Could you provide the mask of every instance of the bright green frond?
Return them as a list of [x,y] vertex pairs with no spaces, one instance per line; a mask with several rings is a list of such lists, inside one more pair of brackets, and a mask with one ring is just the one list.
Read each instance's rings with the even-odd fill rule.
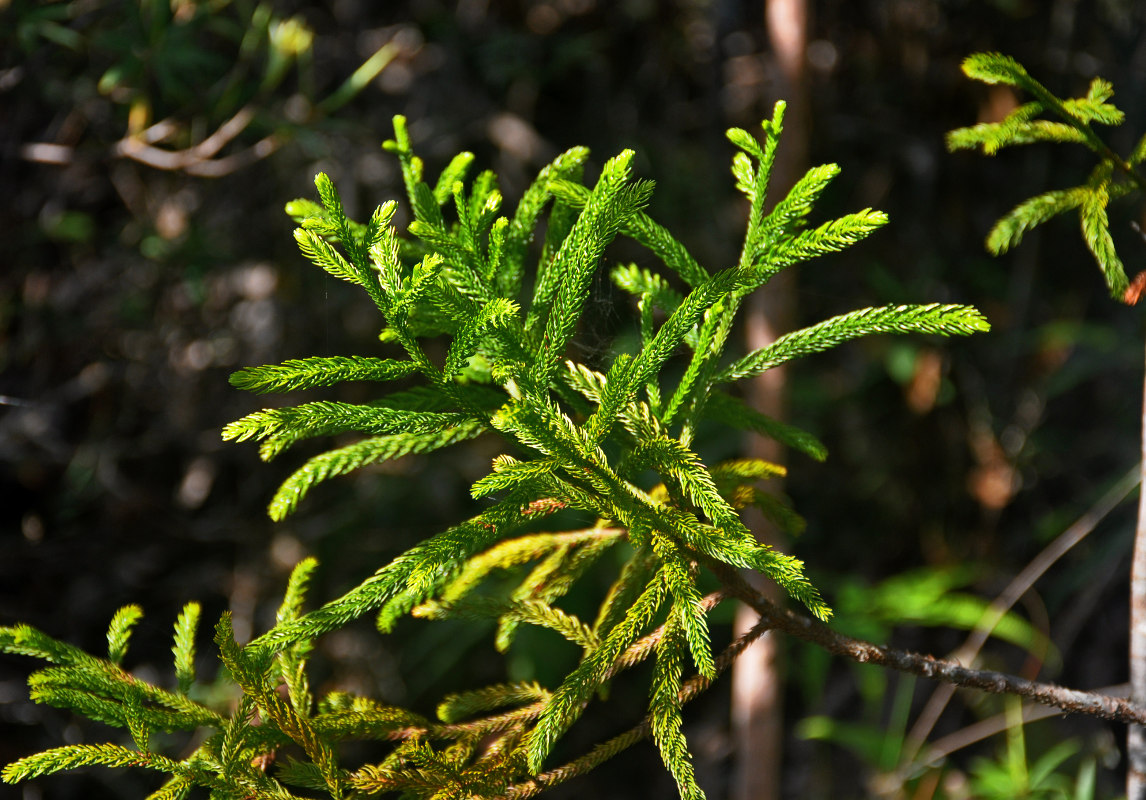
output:
[[696,783],[693,767],[682,728],[680,691],[682,686],[682,667],[686,643],[684,632],[689,610],[674,605],[665,624],[664,632],[657,646],[650,697],[650,714],[653,737],[666,767],[675,780],[683,800],[704,800],[705,795]]
[[[620,230],[626,236],[638,242],[659,257],[665,265],[674,271],[690,286],[695,286],[708,278],[707,270],[698,264],[685,247],[662,226],[641,210],[623,220]],[[569,181],[557,180],[549,185],[552,192],[573,208],[583,208],[590,199],[590,191],[585,187]]]
[[142,767],[172,774],[183,774],[187,771],[182,764],[155,753],[143,752],[112,744],[85,745],[81,744],[51,749],[13,762],[5,766],[2,773],[3,780],[10,784],[56,772],[86,766],[97,765],[115,767]]
[[31,626],[22,624],[10,627],[0,627],[0,652],[29,656],[43,659],[52,663],[67,666],[79,665],[84,666],[95,664],[98,660],[75,646],[56,640]]
[[594,633],[601,637],[608,635],[645,588],[656,567],[654,555],[649,547],[637,550],[625,564],[619,576],[610,587],[605,599],[599,608],[598,615],[593,626]]
[[771,344],[748,355],[729,366],[716,377],[717,381],[731,381],[758,375],[773,367],[799,357],[828,349],[848,340],[876,333],[920,333],[946,335],[964,335],[990,329],[986,319],[973,307],[958,305],[928,304],[868,308],[835,317],[805,329],[784,335]]
[[1138,141],[1128,160],[1129,166],[1136,166],[1146,160],[1146,133]]
[[423,161],[413,154],[406,124],[406,118],[401,115],[395,115],[392,120],[395,134],[395,139],[384,141],[382,147],[389,152],[393,153],[398,157],[408,198],[413,206],[416,187],[422,182],[423,170]]
[[521,198],[508,229],[504,247],[504,267],[496,277],[501,296],[514,297],[520,289],[524,275],[526,246],[533,238],[537,223],[546,204],[551,197],[549,186],[550,182],[558,179],[579,180],[583,166],[589,155],[588,148],[576,147],[563,153],[543,169]]
[[288,622],[298,618],[302,613],[302,608],[309,582],[318,565],[317,559],[308,556],[296,564],[291,573],[283,600],[276,615],[276,623]]
[[673,599],[670,616],[675,613],[679,614],[689,651],[699,674],[709,679],[715,679],[716,675],[706,617],[704,613],[701,595],[696,585],[695,568],[687,557],[679,551],[675,543],[653,532],[652,538],[654,550],[660,562],[661,570]]
[[992,254],[1001,255],[1017,245],[1027,231],[1057,215],[1079,207],[1084,203],[1089,192],[1086,187],[1076,187],[1069,189],[1052,191],[1030,198],[1017,206],[997,221],[987,237],[987,248]]
[[438,705],[437,716],[443,723],[454,723],[480,712],[488,711],[509,706],[517,706],[547,700],[552,694],[535,682],[522,682],[517,683],[493,685],[478,690],[449,695]]
[[607,537],[616,540],[621,534],[616,531],[608,533],[594,529],[556,534],[536,534],[509,539],[470,559],[456,577],[443,587],[439,595],[445,602],[452,602],[466,595],[495,570],[507,570],[548,556],[557,551],[566,552],[580,544]]
[[812,259],[820,255],[840,251],[863,239],[888,222],[885,212],[865,209],[825,223],[811,231],[805,230],[795,236],[772,243],[758,255],[754,265],[761,277],[769,276],[790,265]]
[[452,618],[478,621],[507,618],[552,630],[571,642],[587,650],[597,647],[599,643],[593,631],[576,617],[550,604],[537,600],[512,600],[472,595],[455,603],[443,603],[439,601],[430,601],[412,610],[415,616],[431,619],[441,619]]
[[1043,104],[1036,102],[1028,102],[1018,107],[999,122],[980,123],[973,126],[956,129],[948,132],[945,139],[948,150],[972,149],[981,147],[986,154],[993,155],[1004,146],[1027,143],[1035,141],[1030,135],[1031,121],[1044,110]]
[[[526,493],[515,491],[479,515],[436,535],[413,548],[391,563],[392,573],[383,583],[388,589],[377,618],[378,629],[386,633],[398,618],[442,588],[459,573],[470,556],[513,534],[520,526],[530,521],[535,509]],[[320,609],[320,617],[328,614]]]
[[329,176],[324,173],[317,173],[314,182],[324,208],[332,223],[338,228],[340,241],[356,269],[360,270],[366,265],[366,255],[361,241],[357,236],[344,212],[339,193]]
[[1115,249],[1109,228],[1109,221],[1106,209],[1110,197],[1108,186],[1110,170],[1108,165],[1104,171],[1101,165],[1095,173],[1106,177],[1092,178],[1083,202],[1079,208],[1082,233],[1088,247],[1094,256],[1104,276],[1111,295],[1114,299],[1121,299],[1128,285],[1128,280],[1122,263]]
[[469,421],[465,414],[409,411],[382,406],[358,405],[331,401],[317,401],[299,406],[277,409],[265,409],[248,415],[226,426],[223,432],[223,439],[241,441],[253,438],[266,440],[260,450],[260,456],[265,460],[270,460],[292,444],[302,439],[350,431],[354,431],[370,435],[380,435],[400,433],[410,435],[440,432]]
[[176,675],[180,692],[186,694],[195,680],[195,636],[197,632],[201,609],[198,603],[192,602],[185,605],[175,623],[173,651]]
[[451,198],[454,184],[465,180],[466,175],[475,158],[474,154],[470,152],[462,152],[455,155],[440,175],[433,190],[433,196],[439,206],[444,205]]
[[971,54],[962,62],[962,70],[969,77],[990,84],[1002,83],[1025,89],[1033,81],[1024,67],[1012,58],[999,53],[984,53]]
[[785,476],[788,470],[782,465],[769,462],[762,459],[752,458],[726,461],[714,466],[711,470],[714,479],[725,479],[743,481],[765,480]]
[[507,456],[503,455],[494,460],[494,472],[475,482],[471,488],[471,495],[475,498],[486,496],[527,484],[537,485],[540,480],[551,476],[558,465],[554,459],[541,459],[522,462]]
[[1114,95],[1114,90],[1112,84],[1097,77],[1092,80],[1086,98],[1068,99],[1063,102],[1063,106],[1069,114],[1084,123],[1095,122],[1106,125],[1121,125],[1125,119],[1125,114],[1114,105],[1104,102]]
[[331,245],[313,231],[298,227],[293,234],[302,254],[313,263],[335,277],[354,284],[363,285],[363,280],[357,269],[353,266]]
[[467,321],[457,333],[451,345],[442,371],[443,377],[448,380],[457,375],[465,366],[477,350],[483,338],[505,325],[507,321],[517,313],[519,307],[513,302],[504,298],[494,298],[479,309],[477,313]]
[[663,227],[642,211],[629,217],[622,225],[622,233],[646,247],[661,259],[665,265],[679,275],[684,282],[690,286],[697,286],[709,277],[708,271],[697,262],[684,246]]
[[[748,161],[739,153],[734,157],[732,167],[737,189],[746,195],[750,202],[747,233],[745,237],[744,254],[758,247],[761,226],[763,221],[763,210],[782,126],[786,105],[785,101],[777,101],[774,105],[772,119],[761,122],[765,142],[762,147],[749,133],[737,128],[728,129],[726,136],[742,150]],[[747,262],[742,258],[741,267]]]
[[726,131],[726,137],[736,146],[755,159],[760,160],[764,159],[764,153],[758,142],[749,132],[742,129],[733,127]]
[[735,292],[744,288],[751,276],[749,271],[737,269],[728,269],[717,273],[692,291],[657,332],[654,338],[635,358],[629,371],[630,388],[634,392],[657,374],[664,363],[684,340],[688,333],[714,304]]
[[406,709],[380,705],[358,697],[352,706],[336,710],[329,710],[312,717],[312,723],[315,730],[334,741],[371,739],[382,740],[391,739],[395,732],[411,728],[429,729],[431,722],[427,718]]
[[116,611],[107,631],[108,651],[108,658],[113,663],[120,664],[127,651],[131,634],[134,627],[143,616],[143,611],[138,605],[132,604],[123,607]]
[[[615,529],[595,530],[596,536],[579,542],[571,541],[563,547],[556,548],[537,564],[514,590],[512,596],[515,601],[537,600],[551,604],[567,594],[577,580],[610,548],[620,540],[621,532]],[[501,652],[506,652],[511,645],[519,623],[518,619],[506,616],[499,620],[495,646]],[[589,630],[585,638],[589,648],[595,647],[599,640],[595,630]]]
[[591,281],[605,247],[612,241],[622,223],[640,210],[651,194],[651,184],[630,184],[628,180],[633,152],[625,151],[605,164],[600,178],[589,200],[555,257],[551,269],[560,276],[560,281],[545,323],[543,338],[532,369],[531,382],[539,389],[548,386],[574,333],[591,285]]
[[[301,198],[297,198],[286,203],[284,207],[285,213],[292,218],[297,225],[301,225],[306,221],[322,218],[323,212],[322,206],[312,200]],[[333,228],[330,232],[334,234]]]
[[787,233],[793,233],[802,226],[806,218],[823,192],[841,170],[837,164],[825,164],[809,169],[796,183],[788,193],[764,219],[760,227],[761,238],[754,243],[757,249],[765,246],[768,239]]
[[268,512],[272,519],[280,521],[295,510],[298,504],[314,485],[335,476],[342,475],[366,465],[397,458],[410,453],[425,453],[478,436],[488,428],[474,419],[438,431],[418,434],[404,433],[372,438],[320,454],[310,459],[280,486],[270,504]]
[[667,281],[658,274],[631,263],[615,267],[610,274],[614,284],[623,290],[638,297],[647,295],[658,309],[671,314],[682,302],[683,296],[669,285]]
[[802,604],[819,619],[826,620],[832,615],[832,611],[823,600],[816,588],[807,577],[803,568],[803,562],[799,559],[779,553],[769,547],[761,545],[755,553],[752,566],[777,583],[792,597]]
[[400,379],[414,373],[417,367],[414,362],[356,356],[336,356],[286,360],[283,364],[246,367],[231,374],[229,382],[238,389],[259,393],[292,391],[302,389],[332,386],[343,381],[356,380],[383,381]]
[[325,788],[336,798],[341,796],[346,775],[338,768],[336,756],[331,746],[320,736],[311,723],[308,710],[296,708],[290,700],[284,698],[269,680],[264,668],[257,657],[251,659],[246,648],[239,648],[234,641],[229,614],[224,614],[216,628],[215,640],[220,649],[220,657],[230,673],[243,689],[245,694],[256,699],[265,724],[271,724],[301,747],[320,772],[326,784]]

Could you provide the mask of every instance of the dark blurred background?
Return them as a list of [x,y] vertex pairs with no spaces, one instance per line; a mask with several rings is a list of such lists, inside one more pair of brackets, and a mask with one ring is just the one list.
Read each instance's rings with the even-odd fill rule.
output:
[[[462,148],[496,171],[511,201],[550,158],[574,144],[589,145],[596,165],[625,147],[636,149],[638,175],[658,182],[650,210],[712,270],[736,260],[745,210],[729,174],[728,126],[758,131],[782,84],[766,44],[763,0],[603,0],[203,3],[0,0],[0,177],[5,265],[0,280],[0,625],[22,621],[99,653],[113,611],[133,601],[146,609],[127,664],[149,680],[170,681],[170,628],[186,600],[203,602],[205,627],[231,608],[241,637],[269,625],[289,568],[307,553],[322,561],[311,599],[332,599],[412,543],[473,513],[467,485],[486,470],[497,443],[481,441],[441,459],[411,458],[320,486],[285,524],[270,524],[264,509],[278,483],[327,441],[295,449],[265,466],[251,445],[223,444],[218,431],[228,422],[274,401],[233,391],[226,376],[237,367],[317,354],[373,353],[379,321],[365,297],[309,266],[294,248],[284,202],[313,194],[312,175],[330,173],[353,217],[403,193],[396,163],[378,147],[402,113],[431,176]],[[809,527],[792,545],[847,625],[940,655],[961,643],[961,633],[871,612],[873,586],[907,572],[987,600],[1137,462],[1142,372],[1142,312],[1112,303],[1074,222],[1061,219],[1030,235],[1012,255],[991,259],[981,244],[994,219],[1031,194],[1081,183],[1092,163],[1080,147],[1032,147],[995,156],[944,152],[944,131],[1005,114],[1016,97],[964,79],[958,63],[974,50],[1006,51],[1061,96],[1081,95],[1095,73],[1111,80],[1130,123],[1108,135],[1116,150],[1128,152],[1146,121],[1146,8],[1130,0],[862,0],[808,4],[809,162],[838,162],[843,170],[817,212],[823,219],[871,205],[889,212],[891,224],[857,248],[798,268],[795,316],[801,326],[865,305],[938,301],[976,304],[994,330],[964,341],[872,338],[802,362],[789,374],[791,421],[820,436],[832,453],[823,465],[793,455],[786,489]],[[1125,502],[1036,586],[1018,613],[1052,638],[1058,657],[1003,644],[988,650],[984,664],[1087,689],[1126,681],[1128,563],[1135,509]],[[903,702],[916,712],[934,687],[827,661],[791,645],[784,797],[896,796],[862,748],[817,740],[802,719],[826,713],[871,742],[895,728]],[[323,641],[317,684],[365,692],[430,714],[441,693],[505,675],[485,629],[412,622],[381,639],[366,621]],[[28,660],[0,659],[0,763],[64,742],[101,741],[120,734],[25,701]],[[1099,797],[1118,793],[1123,727],[1083,719],[1031,726],[1029,759],[1069,736],[1080,748],[1066,775],[1088,758],[1099,766]],[[708,796],[725,797],[730,754],[726,689],[718,686],[684,713]],[[659,797],[675,792],[649,743],[554,796]],[[153,775],[92,770],[0,791],[25,798],[143,796],[157,787]],[[574,731],[569,757],[643,714],[640,684]],[[949,797],[961,796],[978,758],[996,758],[998,738],[953,755],[940,782]],[[1128,226],[1137,208],[1112,208],[1114,239],[1131,275],[1143,267],[1146,245]],[[935,730],[947,734],[1002,708],[993,699],[959,698]],[[561,674],[527,638],[508,664],[513,676]],[[209,676],[212,651],[205,630],[200,645]],[[726,455],[736,442],[700,443]],[[343,85],[365,63],[359,84]]]

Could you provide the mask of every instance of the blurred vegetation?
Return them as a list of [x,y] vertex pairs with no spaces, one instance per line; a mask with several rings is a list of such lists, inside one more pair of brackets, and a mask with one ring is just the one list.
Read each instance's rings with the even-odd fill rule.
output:
[[[316,490],[304,514],[272,527],[263,509],[289,466],[262,467],[249,449],[222,446],[219,428],[254,407],[225,383],[233,368],[311,354],[350,354],[375,333],[368,307],[307,269],[291,245],[283,201],[309,192],[309,176],[323,170],[337,182],[351,216],[402,193],[400,176],[378,148],[394,113],[407,115],[418,150],[433,164],[464,148],[497,171],[514,197],[540,165],[569,145],[588,144],[599,159],[631,145],[645,161],[637,172],[659,180],[652,211],[707,264],[732,263],[743,213],[728,180],[709,181],[729,160],[724,128],[754,128],[774,99],[760,2],[547,2],[123,3],[0,2],[0,180],[7,244],[0,299],[0,621],[24,620],[83,647],[96,648],[114,609],[133,601],[147,609],[130,656],[141,673],[167,661],[167,624],[189,598],[203,601],[205,618],[233,608],[237,630],[270,616],[290,565],[307,553],[322,561],[311,596],[331,598],[424,532],[444,528],[469,508],[466,486],[490,460],[479,445],[444,464],[421,458]],[[1141,312],[1112,305],[1073,224],[1051,223],[1027,235],[1021,249],[995,260],[982,247],[992,222],[1026,196],[1085,179],[1087,158],[1036,146],[996,157],[943,153],[943,133],[974,120],[999,120],[1020,101],[1008,88],[971,85],[958,68],[971,51],[1007,51],[1061,97],[1082,95],[1095,73],[1113,82],[1130,123],[1113,148],[1128,153],[1146,115],[1146,10],[1135,2],[865,0],[813,6],[811,160],[842,164],[823,215],[868,205],[888,211],[892,224],[849,254],[813,265],[798,277],[801,323],[861,306],[932,299],[977,305],[992,320],[992,335],[954,345],[873,339],[804,363],[792,376],[792,421],[816,433],[831,449],[825,465],[793,458],[787,489],[809,524],[794,546],[821,585],[887,588],[901,572],[955,576],[945,589],[988,599],[1138,460]],[[1126,589],[1134,510],[1124,504],[1037,585],[1020,610],[1063,659],[1044,664],[1013,644],[992,644],[984,663],[1089,689],[1126,680]],[[838,747],[796,723],[810,717],[864,725],[891,742],[935,687],[832,662],[795,646],[785,796],[847,798],[887,794],[878,777],[890,762]],[[383,641],[366,626],[323,641],[331,683],[409,703],[501,675],[486,631],[456,623],[405,624]],[[1048,720],[1027,726],[1022,752],[1031,766],[1062,755],[1051,746],[1072,738],[1079,753],[1061,769],[1072,779],[1097,762],[1097,797],[1116,793],[1122,727],[1089,720]],[[85,734],[73,720],[24,702],[24,663],[0,662],[0,762]],[[715,690],[684,713],[702,787],[721,797],[728,770],[727,705]],[[672,791],[651,746],[571,787],[608,799]],[[974,757],[1018,765],[1014,736],[953,752],[938,778],[951,797],[991,775]],[[852,625],[886,625],[892,643],[942,655],[964,640],[958,629],[866,613],[861,601]],[[99,771],[51,781],[46,797],[143,795],[151,789],[137,776]],[[1006,710],[1001,702],[971,695],[952,705],[934,730],[941,737]],[[168,136],[147,145],[188,159],[168,169],[138,160],[122,144],[166,121]],[[513,678],[552,673],[544,643],[522,636],[512,655]],[[1110,223],[1128,272],[1137,272],[1144,256],[1122,210]],[[215,153],[186,156],[247,108],[251,119]],[[339,89],[387,46],[389,62],[351,98]],[[626,313],[602,281],[600,324],[618,326]],[[727,223],[700,230],[688,222],[713,207]],[[187,165],[230,159],[225,175],[198,174]],[[618,726],[641,705],[617,691]],[[713,440],[704,444],[724,456],[739,443]],[[574,729],[571,749],[601,737]]]

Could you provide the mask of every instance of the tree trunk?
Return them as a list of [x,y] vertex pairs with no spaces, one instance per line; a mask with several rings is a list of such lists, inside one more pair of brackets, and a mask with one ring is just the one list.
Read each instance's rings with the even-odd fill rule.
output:
[[[738,658],[733,671],[732,723],[736,760],[731,796],[736,800],[775,800],[779,799],[783,732],[783,663],[774,632],[761,637]],[[806,168],[808,131],[807,93],[804,67],[809,13],[806,0],[766,0],[764,9],[768,36],[778,81],[771,100],[785,99],[788,103],[783,134],[769,188],[769,206],[781,199]],[[764,347],[791,328],[794,317],[794,275],[786,270],[750,298],[746,340],[749,350]],[[779,419],[785,417],[785,374],[782,368],[765,372],[750,385],[749,400],[754,408]],[[784,450],[773,441],[753,436],[748,446],[751,456],[782,464]],[[783,549],[777,532],[758,515],[747,519],[760,540]],[[735,625],[737,635],[750,629],[759,616],[745,605],[738,609]],[[781,601],[777,586],[758,577],[757,588],[773,601]]]

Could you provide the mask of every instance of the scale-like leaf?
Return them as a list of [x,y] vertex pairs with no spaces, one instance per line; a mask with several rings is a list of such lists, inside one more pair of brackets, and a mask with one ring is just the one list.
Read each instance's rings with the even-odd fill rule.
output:
[[[1079,208],[1083,238],[1094,256],[1105,278],[1111,297],[1121,299],[1129,283],[1123,265],[1115,249],[1109,228],[1109,221],[1106,209],[1110,197],[1106,180],[1099,179],[1092,182]],[[1109,177],[1109,168],[1105,173]]]
[[469,420],[465,414],[412,411],[381,406],[360,405],[329,401],[318,401],[299,406],[277,409],[265,409],[248,415],[226,426],[223,432],[223,439],[241,441],[253,438],[266,440],[260,450],[260,456],[265,460],[270,460],[292,444],[302,439],[350,431],[373,435],[404,433],[409,435],[439,432],[459,425]]
[[141,767],[168,773],[180,774],[187,772],[180,763],[156,753],[147,753],[113,744],[97,744],[93,745],[79,744],[47,750],[11,763],[5,766],[2,773],[3,780],[11,784],[56,772],[86,766],[98,765],[116,767]]
[[107,633],[108,649],[108,658],[113,663],[120,664],[127,651],[131,634],[134,627],[143,616],[143,611],[138,605],[130,604],[117,610],[112,619]]
[[336,356],[332,357],[315,357],[288,360],[280,364],[247,367],[232,373],[228,381],[238,389],[259,393],[280,392],[331,386],[344,381],[360,380],[379,381],[395,380],[408,376],[416,371],[416,365],[411,361],[406,361],[355,356]]
[[175,669],[179,690],[183,694],[187,693],[195,679],[195,636],[197,631],[201,608],[198,603],[192,602],[186,604],[175,622],[174,643],[172,650],[174,657]]
[[887,223],[888,219],[885,213],[868,209],[829,221],[810,231],[805,230],[796,235],[773,242],[760,252],[755,261],[759,277],[767,277],[792,264],[810,260],[820,255],[840,251],[863,239]]
[[436,432],[417,434],[404,433],[371,438],[312,457],[280,486],[269,505],[268,514],[278,522],[294,511],[313,486],[328,479],[380,461],[391,460],[410,453],[425,453],[462,441],[476,437],[487,429],[484,424],[475,420],[468,420],[455,426],[448,427]]
[[650,714],[653,737],[666,767],[675,780],[682,800],[704,800],[705,794],[696,783],[694,771],[682,728],[680,691],[682,686],[682,667],[685,644],[683,632],[689,610],[674,605],[665,624],[663,635],[657,645],[650,699]]
[[508,684],[501,684],[450,695],[443,699],[436,709],[439,720],[448,723],[457,722],[476,713],[509,706],[521,705],[547,700],[552,694],[535,682],[520,682]]
[[975,308],[961,305],[928,304],[878,307],[864,309],[835,317],[813,326],[782,336],[771,344],[754,352],[735,362],[715,376],[717,381],[732,381],[757,375],[780,364],[802,356],[828,349],[853,338],[878,333],[919,333],[949,335],[962,335],[989,330],[989,323]]
[[1057,215],[1079,207],[1085,202],[1089,190],[1085,187],[1076,187],[1069,189],[1052,191],[1030,198],[1017,206],[997,221],[987,237],[987,248],[993,255],[1001,255],[1018,244],[1027,231]]

